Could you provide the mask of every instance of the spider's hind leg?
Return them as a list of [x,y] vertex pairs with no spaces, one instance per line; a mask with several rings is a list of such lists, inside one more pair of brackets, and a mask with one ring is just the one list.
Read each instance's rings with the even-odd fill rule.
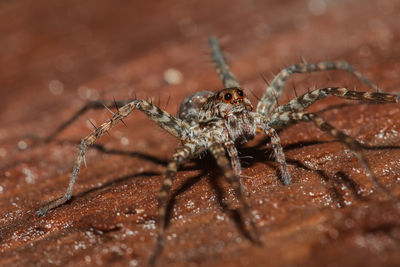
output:
[[292,74],[297,73],[301,74],[304,73],[308,73],[320,71],[335,70],[343,70],[348,72],[352,74],[356,77],[361,81],[376,91],[378,90],[377,86],[371,82],[364,76],[360,73],[355,70],[353,66],[348,63],[344,61],[326,61],[315,64],[303,63],[290,66],[284,69],[277,74],[271,83],[266,89],[266,91],[259,102],[257,108],[257,112],[265,116],[269,116],[277,104],[277,101],[283,92],[286,82]]

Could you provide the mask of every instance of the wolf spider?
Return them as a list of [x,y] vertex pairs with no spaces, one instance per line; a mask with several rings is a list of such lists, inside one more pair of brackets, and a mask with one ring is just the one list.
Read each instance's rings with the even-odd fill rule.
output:
[[[64,196],[41,207],[37,212],[40,216],[68,201],[71,197],[73,190],[82,162],[86,165],[85,158],[85,150],[105,133],[125,118],[135,109],[143,111],[146,115],[163,129],[181,141],[181,145],[177,149],[168,165],[163,183],[158,196],[158,237],[152,261],[153,263],[163,247],[168,196],[179,167],[186,161],[199,156],[206,151],[210,152],[223,172],[225,178],[233,188],[236,196],[240,202],[239,213],[250,221],[244,224],[252,240],[259,241],[249,207],[246,203],[240,179],[241,167],[236,144],[245,143],[256,135],[256,129],[260,129],[269,137],[282,180],[285,185],[290,184],[291,178],[277,131],[290,125],[303,121],[312,121],[316,127],[336,138],[350,148],[367,172],[371,180],[379,190],[390,196],[389,192],[380,184],[372,172],[363,154],[362,146],[358,141],[335,128],[315,113],[306,112],[305,109],[318,100],[330,95],[346,99],[385,103],[390,102],[399,103],[400,96],[378,92],[359,92],[340,87],[329,87],[310,91],[280,106],[277,101],[283,92],[286,82],[293,73],[306,73],[330,70],[343,70],[349,72],[366,84],[377,91],[377,87],[345,61],[328,61],[315,64],[302,63],[290,66],[282,70],[273,80],[260,100],[255,110],[226,63],[216,39],[212,37],[210,43],[213,58],[218,76],[222,81],[224,88],[216,93],[205,91],[196,93],[184,99],[180,107],[178,117],[172,116],[165,111],[145,100],[135,99],[129,102],[125,101],[114,102],[116,111],[110,119],[98,127],[81,141],[79,153],[75,161],[68,187]],[[106,102],[91,102],[80,111],[70,120],[59,128],[53,136],[64,128],[80,115],[88,109],[102,107],[111,108],[113,104]]]

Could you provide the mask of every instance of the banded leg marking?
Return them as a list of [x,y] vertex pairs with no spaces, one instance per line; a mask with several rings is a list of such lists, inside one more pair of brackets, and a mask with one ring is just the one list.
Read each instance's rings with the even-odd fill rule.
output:
[[400,96],[392,94],[387,93],[375,92],[361,92],[349,90],[345,88],[337,87],[333,87],[329,88],[317,89],[298,97],[279,107],[276,110],[272,115],[268,123],[268,125],[272,127],[277,130],[285,127],[286,126],[297,122],[291,115],[292,113],[301,112],[318,100],[324,98],[329,95],[351,100],[358,100],[381,103],[400,103]]
[[179,167],[184,161],[193,157],[201,153],[202,149],[193,143],[185,143],[182,147],[178,148],[177,152],[174,154],[173,159],[168,165],[165,177],[161,188],[159,192],[158,199],[158,210],[157,229],[158,233],[155,248],[152,256],[150,259],[150,264],[154,265],[159,255],[163,249],[164,245],[164,238],[166,225],[167,215],[167,211],[168,197],[174,180],[175,180],[177,172]]
[[329,88],[317,89],[312,91],[304,94],[292,100],[285,104],[278,107],[274,112],[271,119],[273,119],[275,114],[289,111],[296,112],[303,111],[311,105],[318,100],[322,99],[329,95],[351,100],[358,100],[371,102],[382,103],[400,103],[400,96],[392,94],[380,92],[362,92],[350,90],[340,87],[327,87]]
[[47,137],[46,136],[45,142],[49,142],[55,138],[58,134],[78,119],[78,118],[89,110],[98,109],[102,109],[105,107],[109,108],[107,109],[115,108],[119,109],[121,107],[134,100],[130,99],[132,100],[112,101],[91,101],[87,103],[70,118],[61,125],[51,134]]
[[235,174],[236,175],[240,177],[241,173],[241,167],[240,160],[238,154],[238,152],[234,143],[233,142],[229,142],[224,144],[225,147],[231,160],[231,162],[232,168]]
[[[227,180],[234,190],[235,194],[238,199],[240,203],[240,206],[239,210],[242,217],[243,215],[244,225],[247,232],[250,236],[253,241],[258,243],[258,245],[262,243],[257,232],[257,229],[255,225],[253,220],[253,216],[251,215],[250,208],[245,200],[243,192],[243,188],[241,186],[240,177],[235,174],[228,159],[225,154],[226,152],[224,148],[221,144],[213,144],[209,149],[215,158],[218,165],[223,171],[225,179]],[[250,225],[246,224],[246,219],[250,220]]]
[[282,180],[282,181],[285,185],[289,185],[291,182],[291,177],[286,160],[285,155],[282,148],[279,136],[275,130],[274,128],[268,127],[269,128],[264,127],[264,132],[265,130],[266,135],[270,137],[272,146],[274,153],[276,162],[279,164],[279,169]]
[[369,178],[373,183],[378,190],[384,194],[390,199],[393,200],[393,197],[390,193],[384,186],[380,184],[378,180],[372,171],[369,164],[364,155],[362,145],[358,141],[342,132],[337,129],[325,121],[324,119],[313,113],[297,112],[299,113],[287,112],[279,114],[282,121],[286,121],[286,125],[292,124],[296,123],[300,121],[312,121],[318,128],[336,138],[345,144],[349,148],[350,148],[361,164],[366,171]]
[[209,44],[212,50],[212,55],[213,59],[216,69],[216,71],[219,77],[223,83],[223,86],[226,88],[236,87],[240,87],[238,82],[233,74],[230,69],[227,63],[225,62],[223,54],[219,46],[219,44],[216,38],[215,37],[211,37],[209,41]]
[[179,139],[183,139],[187,135],[186,131],[189,127],[189,125],[179,119],[172,116],[171,115],[148,102],[143,100],[135,100],[118,109],[118,113],[115,113],[113,117],[98,127],[81,141],[79,154],[74,163],[72,174],[70,178],[68,187],[64,196],[41,207],[36,213],[40,216],[45,215],[48,211],[61,205],[68,201],[71,197],[76,180],[83,161],[86,166],[85,157],[85,153],[88,146],[92,145],[95,141],[114,127],[119,122],[128,116],[134,109],[138,109],[142,111],[151,119],[168,132]]
[[314,64],[303,63],[290,66],[284,69],[277,75],[275,77],[271,83],[266,89],[266,91],[259,102],[257,108],[257,112],[266,116],[270,114],[277,104],[277,100],[281,95],[284,89],[286,82],[292,74],[297,73],[308,73],[320,71],[333,70],[343,70],[348,72],[352,74],[356,77],[361,81],[373,89],[377,91],[378,89],[376,85],[371,82],[364,76],[360,73],[356,71],[350,64],[344,61],[327,61]]

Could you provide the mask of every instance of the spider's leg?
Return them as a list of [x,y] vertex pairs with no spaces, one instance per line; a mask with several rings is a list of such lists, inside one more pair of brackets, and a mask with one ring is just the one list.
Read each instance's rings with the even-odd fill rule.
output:
[[45,142],[49,142],[53,140],[58,134],[70,125],[88,110],[97,109],[103,109],[104,107],[111,108],[119,108],[123,106],[132,101],[132,99],[128,100],[116,101],[90,101],[79,110],[69,119],[59,126],[55,131],[45,138]]
[[380,103],[400,103],[400,96],[392,94],[380,92],[362,92],[349,90],[345,88],[337,87],[327,87],[329,88],[317,89],[313,90],[298,97],[275,109],[272,115],[272,119],[280,113],[289,111],[296,112],[302,111],[304,110],[318,100],[324,98],[329,95],[352,100],[357,100]]
[[231,160],[231,162],[232,168],[235,174],[236,175],[240,177],[241,173],[241,166],[240,161],[236,147],[234,142],[230,141],[224,144],[225,147]]
[[350,64],[344,61],[327,61],[314,64],[303,63],[290,66],[280,71],[278,75],[276,75],[270,85],[266,89],[266,91],[259,102],[257,108],[257,112],[265,116],[269,116],[269,115],[275,107],[277,105],[277,101],[283,92],[286,82],[290,77],[294,73],[308,73],[320,71],[333,70],[344,70],[352,74],[356,77],[361,81],[377,91],[377,86],[372,83],[364,76],[360,73],[356,71]]
[[79,154],[75,161],[72,174],[70,178],[68,187],[64,196],[41,207],[37,212],[39,216],[46,214],[49,210],[57,207],[68,201],[71,197],[73,190],[82,162],[85,162],[85,154],[87,147],[93,144],[102,135],[107,132],[131,113],[134,109],[138,109],[144,112],[145,114],[162,128],[174,136],[180,139],[184,139],[187,134],[188,124],[179,119],[174,117],[161,109],[143,100],[135,100],[118,109],[112,118],[98,127],[81,141]]
[[[242,187],[241,188],[240,177],[235,174],[228,159],[225,154],[226,152],[222,144],[213,144],[209,149],[215,158],[218,165],[223,171],[225,177],[234,190],[235,194],[238,199],[240,203],[240,207],[239,209],[240,213],[244,220],[244,225],[248,234],[249,234],[251,239],[258,244],[262,244],[262,243],[257,232],[257,229],[254,223],[250,208],[245,200]],[[250,225],[247,224],[246,219],[250,220]]]
[[213,59],[216,69],[216,71],[219,77],[223,83],[224,88],[236,87],[240,87],[238,82],[233,74],[230,69],[227,63],[225,62],[223,54],[219,46],[219,44],[216,38],[215,37],[211,37],[209,41],[209,44],[212,50],[212,55]]
[[285,125],[293,124],[302,121],[311,121],[320,129],[326,132],[332,136],[336,138],[350,148],[354,154],[358,159],[363,167],[366,171],[368,176],[375,186],[379,190],[391,199],[393,199],[393,197],[390,193],[384,186],[380,184],[376,177],[373,173],[368,162],[365,157],[363,152],[362,145],[358,141],[342,132],[337,129],[325,121],[324,119],[313,113],[299,112],[284,112],[279,115],[277,119],[285,122]]
[[172,184],[176,176],[179,167],[184,161],[193,157],[201,153],[204,149],[194,143],[186,143],[181,147],[179,147],[177,151],[173,156],[173,160],[169,162],[164,180],[158,196],[158,216],[157,225],[158,233],[156,245],[152,256],[150,260],[150,264],[154,265],[156,261],[164,246],[164,237],[166,225],[167,215],[167,202],[169,193],[171,189]]
[[[232,168],[235,174],[236,175],[240,178],[243,176],[241,176],[242,170],[239,155],[239,154],[234,142],[233,141],[229,141],[225,143],[224,144],[224,145],[228,153],[231,163]],[[239,178],[240,186],[243,192],[246,189],[242,182],[242,179],[240,179]]]
[[275,159],[278,163],[279,165],[279,169],[282,181],[285,185],[289,185],[291,182],[291,177],[289,172],[288,167],[280,140],[279,136],[275,130],[274,128],[263,126],[264,132],[265,131],[266,135],[270,137],[273,151],[274,151]]

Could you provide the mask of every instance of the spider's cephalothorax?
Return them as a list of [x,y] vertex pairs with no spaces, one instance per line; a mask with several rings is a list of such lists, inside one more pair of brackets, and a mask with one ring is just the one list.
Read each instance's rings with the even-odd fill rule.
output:
[[136,109],[143,111],[146,115],[163,129],[181,141],[181,145],[177,149],[168,165],[164,180],[158,195],[158,235],[157,244],[152,259],[154,263],[163,246],[168,196],[180,165],[187,160],[198,157],[205,151],[209,151],[223,172],[225,178],[233,188],[236,196],[240,202],[239,212],[246,218],[244,225],[253,241],[259,242],[259,238],[243,194],[243,188],[240,181],[241,169],[236,143],[242,143],[254,137],[257,128],[261,129],[268,137],[277,162],[279,167],[279,176],[284,184],[290,184],[291,179],[279,137],[276,131],[302,121],[311,121],[321,130],[326,132],[337,139],[350,148],[368,173],[371,180],[380,191],[385,193],[389,197],[393,196],[378,182],[363,154],[362,146],[358,141],[338,130],[314,113],[307,112],[306,108],[318,100],[330,95],[346,99],[387,103],[400,103],[400,97],[394,94],[351,91],[345,88],[331,87],[313,90],[298,97],[278,107],[277,102],[283,91],[286,82],[293,73],[305,73],[329,70],[346,70],[374,89],[378,88],[345,61],[322,62],[315,64],[302,63],[290,66],[281,71],[273,80],[260,100],[255,111],[225,61],[215,38],[211,38],[210,43],[217,72],[223,83],[225,89],[215,93],[207,91],[195,93],[184,100],[180,107],[179,116],[175,117],[151,103],[144,100],[120,101],[112,103],[106,102],[90,102],[84,107],[71,119],[62,125],[50,136],[49,140],[68,125],[81,114],[91,108],[98,108],[104,105],[110,109],[114,103],[117,112],[113,113],[113,117],[98,127],[81,141],[79,154],[75,161],[73,170],[66,193],[60,198],[45,205],[38,210],[38,215],[45,215],[49,210],[61,205],[70,199],[81,165],[85,160],[86,149],[105,133]]
[[[199,136],[201,131],[209,131],[208,135],[219,143],[226,143],[227,141],[240,142],[242,143],[254,137],[256,128],[255,114],[251,114],[253,107],[241,88],[237,87],[223,89],[215,94],[207,91],[194,94],[186,98],[182,103],[180,108],[179,117],[195,126],[190,129],[194,132],[191,136]],[[190,117],[185,114],[192,114]]]

